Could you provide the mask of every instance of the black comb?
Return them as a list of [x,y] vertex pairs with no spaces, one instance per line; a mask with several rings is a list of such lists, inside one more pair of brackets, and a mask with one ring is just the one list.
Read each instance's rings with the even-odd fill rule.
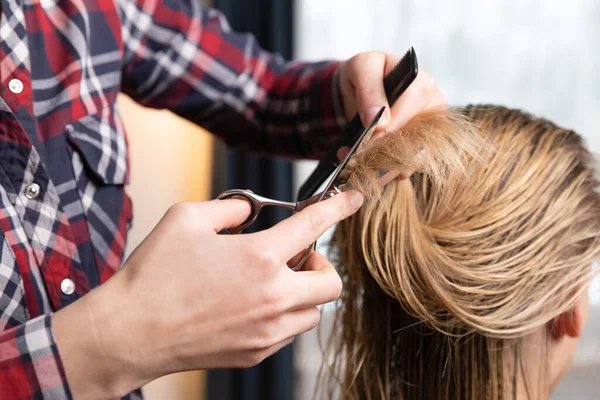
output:
[[[313,195],[316,191],[334,171],[339,161],[337,155],[338,150],[344,146],[351,146],[355,143],[364,127],[358,114],[347,124],[341,136],[336,140],[307,180],[301,187],[299,191],[297,200],[301,201],[306,199]],[[388,103],[391,107],[394,103],[404,92],[416,78],[418,73],[418,63],[414,48],[411,47],[394,68],[384,79],[383,84]]]

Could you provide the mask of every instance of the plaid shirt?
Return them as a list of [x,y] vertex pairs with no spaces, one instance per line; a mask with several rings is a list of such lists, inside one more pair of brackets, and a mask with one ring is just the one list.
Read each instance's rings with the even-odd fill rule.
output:
[[289,63],[260,49],[252,36],[231,32],[220,12],[202,8],[197,0],[3,0],[0,40],[0,399],[61,399],[72,398],[51,328],[51,315],[107,280],[121,265],[133,207],[123,188],[128,180],[127,142],[116,106],[117,93],[122,90],[144,106],[169,109],[215,133],[232,146],[269,153],[300,157],[319,154],[344,122],[335,76],[336,63]]

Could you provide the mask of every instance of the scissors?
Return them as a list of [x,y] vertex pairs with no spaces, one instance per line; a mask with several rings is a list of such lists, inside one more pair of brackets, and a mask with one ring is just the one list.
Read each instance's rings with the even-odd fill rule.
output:
[[[332,197],[348,188],[345,187],[346,182],[341,178],[341,174],[351,157],[359,150],[363,149],[363,145],[372,134],[380,119],[386,107],[382,107],[376,115],[365,128],[362,128],[357,140],[343,159],[337,166],[322,191],[304,200],[293,202],[286,202],[268,198],[258,195],[247,189],[232,189],[223,192],[216,198],[220,200],[234,198],[241,198],[247,201],[251,206],[250,214],[244,222],[237,227],[226,229],[229,234],[240,234],[245,229],[254,223],[263,207],[270,206],[281,207],[290,210],[294,212],[298,212],[311,205]],[[308,246],[300,261],[289,267],[293,270],[299,270],[304,264],[316,247],[316,241]]]

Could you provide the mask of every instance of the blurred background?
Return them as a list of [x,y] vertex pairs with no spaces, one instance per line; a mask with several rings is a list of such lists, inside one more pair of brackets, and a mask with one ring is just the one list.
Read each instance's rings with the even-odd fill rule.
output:
[[[580,132],[594,151],[600,154],[600,3],[596,0],[572,0],[568,2],[553,0],[481,0],[477,2],[460,0],[215,0],[202,3],[216,6],[226,13],[234,29],[253,32],[264,47],[282,53],[285,57],[306,60],[345,59],[361,51],[380,50],[402,54],[411,46],[415,47],[421,67],[433,75],[451,104],[493,103],[522,108]],[[274,161],[226,150],[207,133],[167,112],[144,110],[124,97],[119,100],[129,137],[132,173],[129,191],[134,203],[135,220],[129,241],[130,251],[144,238],[170,205],[176,202],[208,200],[226,188],[245,187],[282,200],[292,200],[298,187],[316,164],[307,162]],[[225,370],[176,374],[151,383],[143,389],[147,399],[221,399],[228,400],[311,399],[321,358],[317,334],[315,330],[297,339],[293,345],[256,367],[248,370]],[[600,387],[600,284],[597,280],[590,291],[592,305],[589,322],[571,371],[554,394],[552,400],[597,399]],[[321,334],[326,336],[334,305],[328,305],[324,310]],[[264,228],[286,215],[270,213],[262,223]],[[327,253],[326,238],[321,243],[320,250]],[[166,161],[159,165],[153,162],[158,156]]]
[[[600,3],[596,0],[575,0],[567,2],[556,0],[481,0],[476,2],[467,0],[327,0],[296,0],[295,55],[301,59],[316,60],[326,58],[345,59],[361,51],[379,50],[402,54],[411,46],[415,47],[421,67],[435,77],[438,85],[453,106],[472,103],[493,103],[524,109],[575,130],[583,135],[594,152],[600,153]],[[598,278],[590,290],[592,304],[589,321],[571,370],[553,395],[552,400],[600,399],[600,286]],[[316,373],[313,365],[321,360],[315,331],[298,340],[297,356],[300,381],[297,386],[297,400],[311,399]],[[296,181],[301,182],[314,167],[313,163],[303,162],[296,167]],[[328,335],[324,325],[322,336]]]

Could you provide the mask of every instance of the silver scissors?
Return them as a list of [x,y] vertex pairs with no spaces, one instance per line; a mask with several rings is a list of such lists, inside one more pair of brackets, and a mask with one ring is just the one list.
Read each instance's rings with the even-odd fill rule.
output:
[[[322,191],[304,200],[295,202],[286,202],[268,198],[258,195],[247,189],[233,189],[222,192],[217,198],[221,200],[233,198],[242,198],[248,201],[251,206],[251,211],[249,216],[243,223],[236,227],[227,229],[227,232],[231,234],[240,234],[247,228],[254,223],[263,207],[270,206],[281,207],[290,210],[294,212],[298,212],[311,205],[334,196],[344,190],[345,182],[340,176],[351,157],[360,149],[362,149],[362,144],[371,136],[381,117],[386,107],[382,107],[370,123],[363,129],[357,140],[332,174],[326,185]],[[312,252],[316,247],[316,241],[308,247],[300,260],[296,265],[290,266],[291,270],[299,270],[304,264]]]

